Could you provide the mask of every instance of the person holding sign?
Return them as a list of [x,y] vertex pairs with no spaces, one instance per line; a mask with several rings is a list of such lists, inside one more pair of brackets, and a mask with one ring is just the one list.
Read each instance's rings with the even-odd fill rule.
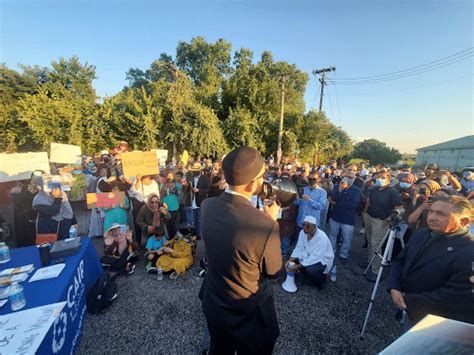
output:
[[157,182],[153,179],[151,175],[147,175],[143,176],[137,174],[135,182],[132,186],[131,191],[133,195],[138,201],[143,202],[147,201],[148,197],[153,193],[159,194],[160,190]]
[[59,240],[68,238],[70,227],[77,224],[72,208],[65,193],[60,191],[60,186],[56,185],[53,183],[44,185],[42,176],[35,176],[35,182],[39,190],[33,200],[33,208],[38,214],[36,222],[36,234],[57,234],[57,239]]
[[[128,219],[127,210],[129,209],[130,205],[129,199],[125,195],[125,200],[123,204],[118,205],[114,205],[109,208],[102,208],[105,213],[104,224],[104,231],[107,231],[113,224],[128,225]],[[114,181],[109,184],[111,189],[111,192],[117,194],[121,191],[121,185],[119,181]]]

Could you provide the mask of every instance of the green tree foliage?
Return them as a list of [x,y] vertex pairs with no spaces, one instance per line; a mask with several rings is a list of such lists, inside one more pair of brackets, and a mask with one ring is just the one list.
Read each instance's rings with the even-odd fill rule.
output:
[[350,153],[352,149],[352,145],[349,137],[345,131],[333,125],[323,112],[311,110],[304,117],[300,139],[301,156],[303,160],[317,164],[322,163],[334,158],[340,158]]
[[360,158],[370,162],[372,164],[393,164],[400,160],[402,156],[399,151],[393,148],[389,148],[384,142],[379,141],[375,139],[369,139],[362,142],[358,143],[354,146],[353,155],[354,158]]
[[0,65],[0,148],[4,151],[22,151],[48,148],[51,142],[79,144],[87,154],[112,146],[125,139],[133,149],[167,148],[175,155],[186,149],[196,155],[207,156],[225,153],[228,149],[244,145],[254,146],[268,156],[276,152],[280,113],[281,76],[286,76],[283,141],[282,145],[284,155],[298,156],[309,161],[320,161],[349,155],[352,147],[346,133],[333,125],[323,113],[311,111],[305,114],[304,96],[309,75],[301,71],[293,64],[275,60],[269,51],[264,51],[256,62],[252,50],[242,48],[231,54],[231,44],[221,38],[212,43],[199,36],[188,42],[179,42],[174,57],[163,52],[147,69],[131,68],[125,73],[129,84],[112,97],[97,98],[92,82],[96,77],[95,66],[80,62],[77,57],[55,61],[47,68],[23,66],[20,73]]

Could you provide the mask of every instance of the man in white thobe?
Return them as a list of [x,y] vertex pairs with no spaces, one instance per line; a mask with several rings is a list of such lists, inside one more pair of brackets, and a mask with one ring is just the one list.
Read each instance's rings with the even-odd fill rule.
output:
[[334,253],[330,241],[325,232],[317,228],[317,222],[315,217],[307,215],[304,219],[303,228],[298,237],[297,245],[293,251],[290,258],[285,265],[287,271],[294,271],[299,270],[306,276],[321,290],[327,281],[327,275],[332,268],[334,257]]

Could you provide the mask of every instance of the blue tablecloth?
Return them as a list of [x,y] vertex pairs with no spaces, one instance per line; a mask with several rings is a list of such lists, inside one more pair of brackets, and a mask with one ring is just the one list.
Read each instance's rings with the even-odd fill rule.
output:
[[[26,300],[26,305],[22,310],[63,301],[67,302],[62,311],[43,340],[36,354],[73,354],[79,344],[86,312],[86,297],[89,291],[103,271],[93,243],[88,237],[81,238],[81,247],[79,252],[74,255],[63,257],[66,265],[59,276],[53,279],[31,282],[26,281],[22,283]],[[10,250],[11,260],[5,264],[1,264],[1,270],[33,263],[36,269],[41,268],[38,248],[34,246]],[[0,315],[12,313],[10,302],[0,309]]]

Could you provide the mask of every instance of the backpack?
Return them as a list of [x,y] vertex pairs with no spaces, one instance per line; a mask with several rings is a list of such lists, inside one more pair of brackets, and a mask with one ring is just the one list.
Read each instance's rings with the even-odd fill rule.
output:
[[98,314],[102,312],[111,305],[113,301],[117,296],[117,285],[115,281],[115,277],[112,277],[109,272],[105,271],[99,278],[94,285],[89,294],[87,298],[87,309],[89,313],[94,314]]

